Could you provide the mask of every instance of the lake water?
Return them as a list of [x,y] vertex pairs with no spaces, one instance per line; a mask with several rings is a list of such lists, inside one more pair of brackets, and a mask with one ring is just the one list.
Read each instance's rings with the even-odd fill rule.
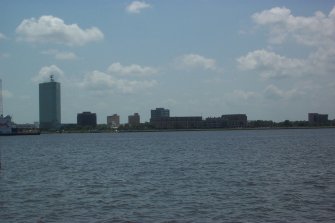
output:
[[29,222],[36,223],[39,219],[45,223],[56,222],[201,222],[335,222],[335,129],[309,129],[295,130],[285,130],[170,132],[102,134],[53,134],[33,136],[0,137],[0,143],[2,166],[0,173],[0,222]]

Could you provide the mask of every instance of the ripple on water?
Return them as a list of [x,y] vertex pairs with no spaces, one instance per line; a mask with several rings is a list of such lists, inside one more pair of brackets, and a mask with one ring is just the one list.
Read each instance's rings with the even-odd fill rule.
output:
[[17,137],[13,140],[5,137],[1,142],[3,168],[0,174],[0,222],[35,222],[42,217],[44,222],[195,222],[335,222],[335,163],[335,130],[331,129],[310,130],[244,131],[141,133],[131,134],[89,134],[84,137],[78,134],[43,135],[34,137]]

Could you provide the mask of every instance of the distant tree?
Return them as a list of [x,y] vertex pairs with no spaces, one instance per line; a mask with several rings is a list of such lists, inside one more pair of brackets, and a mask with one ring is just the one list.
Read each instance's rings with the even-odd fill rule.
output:
[[289,120],[285,120],[282,124],[283,127],[292,127],[293,125]]

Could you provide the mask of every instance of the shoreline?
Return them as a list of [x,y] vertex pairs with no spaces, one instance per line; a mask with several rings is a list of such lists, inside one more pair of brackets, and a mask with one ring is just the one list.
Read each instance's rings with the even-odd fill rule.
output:
[[134,132],[175,132],[194,131],[239,131],[243,131],[243,130],[247,131],[252,130],[250,131],[257,130],[281,130],[300,129],[330,129],[335,128],[335,126],[327,126],[325,127],[271,127],[251,128],[221,128],[201,129],[162,129],[142,130],[119,130],[118,134],[119,133]]
[[249,128],[222,128],[200,129],[135,129],[131,130],[131,129],[126,130],[110,131],[101,130],[101,131],[97,130],[91,131],[73,131],[55,132],[51,132],[41,131],[40,134],[75,134],[75,133],[79,134],[83,133],[84,134],[90,133],[94,134],[103,133],[108,133],[112,134],[121,133],[127,133],[148,132],[146,133],[155,132],[187,132],[216,131],[249,131],[270,130],[285,130],[300,129],[304,130],[305,129],[334,129],[335,127],[335,126],[316,126],[314,127],[271,127]]

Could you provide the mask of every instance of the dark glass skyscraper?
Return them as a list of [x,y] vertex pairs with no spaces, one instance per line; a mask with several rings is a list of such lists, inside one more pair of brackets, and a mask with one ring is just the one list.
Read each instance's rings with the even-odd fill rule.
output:
[[151,119],[166,117],[170,117],[170,113],[169,109],[159,108],[154,109],[156,110],[151,110]]
[[53,76],[50,77],[50,82],[40,83],[39,86],[39,112],[40,128],[43,129],[53,129],[55,130],[60,128],[61,124],[61,106],[60,87],[60,83],[54,81]]

